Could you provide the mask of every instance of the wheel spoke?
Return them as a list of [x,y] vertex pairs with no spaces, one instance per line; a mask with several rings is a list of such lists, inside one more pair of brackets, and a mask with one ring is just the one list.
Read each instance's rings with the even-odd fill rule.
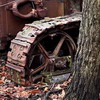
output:
[[44,68],[48,65],[48,59],[46,59],[45,63],[41,65],[37,68],[32,71],[31,70],[31,75],[35,74]]
[[66,36],[62,37],[54,50],[52,54],[54,56],[56,56],[59,52],[64,41],[66,37],[64,37]]
[[49,58],[48,53],[40,43],[38,45],[39,49],[43,55],[47,58]]

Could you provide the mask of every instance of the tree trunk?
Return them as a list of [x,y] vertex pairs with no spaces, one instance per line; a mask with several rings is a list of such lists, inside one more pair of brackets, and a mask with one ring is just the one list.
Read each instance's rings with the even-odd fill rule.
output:
[[100,84],[100,0],[84,0],[83,3],[83,11],[82,20],[80,28],[79,38],[78,43],[78,47],[73,66],[73,78],[71,84],[70,84],[68,92],[66,93],[65,100],[98,100],[99,96]]

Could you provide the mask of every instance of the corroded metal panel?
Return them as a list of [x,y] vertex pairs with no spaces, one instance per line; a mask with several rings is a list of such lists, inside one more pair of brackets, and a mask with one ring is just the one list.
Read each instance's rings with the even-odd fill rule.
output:
[[[18,17],[13,14],[11,8],[14,0],[0,0],[0,41],[2,42],[2,46],[0,46],[0,49],[5,48],[6,45],[8,40],[14,38],[19,31],[23,28],[26,23],[30,23],[34,21],[36,19],[32,18],[28,19],[23,19]],[[18,7],[18,10],[21,12],[19,13],[25,14],[29,13],[32,9],[32,5],[31,2],[28,2]]]
[[63,2],[59,0],[44,0],[44,4],[47,8],[47,14],[49,17],[53,17],[62,16],[64,15],[64,2]]

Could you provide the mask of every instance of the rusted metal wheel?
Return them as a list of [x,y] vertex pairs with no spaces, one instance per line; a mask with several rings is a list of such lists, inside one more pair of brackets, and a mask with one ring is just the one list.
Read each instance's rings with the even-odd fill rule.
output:
[[[25,85],[27,83],[34,83],[30,79],[36,80],[41,78],[42,72],[52,72],[56,73],[57,71],[58,70],[62,72],[61,70],[64,69],[64,70],[68,68],[69,67],[71,63],[70,59],[73,59],[74,56],[76,51],[76,45],[73,40],[77,40],[73,36],[75,33],[73,34],[74,29],[78,29],[79,28],[79,24],[81,19],[81,15],[80,14],[76,14],[74,15],[66,16],[54,18],[46,18],[40,21],[37,21],[30,24],[26,24],[22,31],[21,31],[17,34],[16,38],[11,41],[11,47],[10,45],[11,51],[8,52],[7,64],[6,65],[8,69],[9,75],[9,79],[10,79],[19,84]],[[16,78],[16,74],[18,71],[18,75],[16,79],[11,76],[15,76]],[[72,36],[74,38],[72,40],[71,36]],[[36,76],[39,75],[41,76]]]
[[[57,32],[52,32],[39,36],[31,47],[28,57],[27,62],[28,69],[31,69],[30,75],[34,75],[40,72],[45,70],[45,71],[49,72],[52,71],[50,72],[54,71],[53,72],[57,70],[60,70],[69,68],[71,61],[71,60],[74,56],[74,54],[76,50],[76,45],[71,37],[65,32],[59,31],[55,31]],[[70,58],[70,62],[69,60]]]

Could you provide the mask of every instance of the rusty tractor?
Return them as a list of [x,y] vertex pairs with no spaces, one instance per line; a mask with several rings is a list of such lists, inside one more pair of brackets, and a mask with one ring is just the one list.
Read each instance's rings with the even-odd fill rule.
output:
[[[6,49],[9,50],[7,56],[7,60],[6,67],[7,65],[8,78],[15,82],[19,84],[25,85],[26,84],[31,84],[37,80],[42,79],[48,75],[44,73],[51,73],[53,74],[62,72],[62,74],[69,70],[70,67],[74,57],[77,47],[77,40],[79,31],[79,27],[81,19],[81,10],[82,0],[78,0],[78,2],[73,0],[22,0],[0,0],[1,5],[0,6],[0,13],[2,17],[0,19],[1,22],[0,27],[0,49],[1,51],[5,49]],[[10,43],[10,48],[8,49],[9,45],[8,43]]]

